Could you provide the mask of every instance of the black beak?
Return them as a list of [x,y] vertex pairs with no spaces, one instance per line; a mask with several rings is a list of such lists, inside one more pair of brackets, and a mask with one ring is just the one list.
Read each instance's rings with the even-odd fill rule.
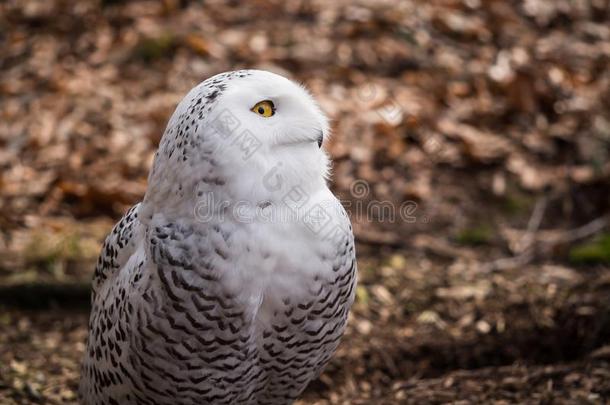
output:
[[323,133],[320,129],[319,134],[317,140],[318,147],[321,148],[323,141]]

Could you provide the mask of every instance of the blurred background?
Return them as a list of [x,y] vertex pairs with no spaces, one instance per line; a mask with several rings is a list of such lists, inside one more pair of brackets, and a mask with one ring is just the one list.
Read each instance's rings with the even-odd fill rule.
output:
[[606,0],[373,0],[135,1],[4,0],[0,6],[0,404],[74,404],[88,314],[90,278],[104,236],[129,207],[142,198],[153,154],[172,110],[190,88],[215,73],[251,66],[276,71],[306,84],[332,119],[333,137],[326,146],[334,162],[332,187],[352,214],[358,244],[360,283],[348,330],[338,353],[322,376],[310,386],[299,404],[490,403],[601,403],[610,396],[610,2]]

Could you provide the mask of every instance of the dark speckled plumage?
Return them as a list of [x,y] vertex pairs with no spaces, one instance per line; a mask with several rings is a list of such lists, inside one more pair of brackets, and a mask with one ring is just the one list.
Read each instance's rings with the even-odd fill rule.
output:
[[[205,130],[225,91],[240,80],[268,79],[270,74],[253,71],[237,71],[214,77],[194,89],[178,107],[161,142],[149,180],[149,188],[144,201],[130,209],[107,237],[95,269],[87,349],[83,364],[80,390],[83,404],[290,404],[320,372],[334,353],[345,328],[356,285],[356,265],[353,235],[346,213],[325,186],[319,191],[313,187],[306,207],[322,202],[330,219],[324,231],[307,225],[300,213],[294,221],[253,221],[245,223],[239,218],[220,216],[198,220],[196,210],[203,193],[219,196],[224,200],[234,201],[236,191],[230,187],[234,181],[213,144],[216,134]],[[281,209],[285,194],[277,195],[270,192],[262,200],[253,202],[252,206],[275,212]],[[242,164],[257,168],[263,164],[254,160]],[[317,149],[316,134],[312,145]]]

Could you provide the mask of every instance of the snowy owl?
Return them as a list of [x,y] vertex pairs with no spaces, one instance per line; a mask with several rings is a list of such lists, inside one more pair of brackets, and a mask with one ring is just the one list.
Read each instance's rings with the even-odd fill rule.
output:
[[95,270],[88,340],[82,370],[80,393],[83,404],[290,404],[317,377],[334,353],[345,328],[356,285],[356,262],[352,227],[343,207],[327,186],[328,158],[321,145],[328,132],[328,122],[310,94],[302,87],[281,76],[264,71],[244,70],[220,74],[200,83],[185,96],[170,119],[157,151],[143,201],[130,209],[107,237]]

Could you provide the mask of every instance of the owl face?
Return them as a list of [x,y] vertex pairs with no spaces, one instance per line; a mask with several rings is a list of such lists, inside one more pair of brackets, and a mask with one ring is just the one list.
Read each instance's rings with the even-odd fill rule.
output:
[[226,90],[219,99],[215,109],[217,113],[231,113],[239,123],[241,128],[236,128],[237,134],[222,134],[236,137],[240,135],[239,131],[249,131],[261,145],[266,147],[271,151],[293,146],[298,146],[313,152],[321,148],[322,142],[328,131],[328,121],[311,95],[301,86],[279,75],[264,71],[248,70],[248,75],[239,78],[228,83]]
[[[214,143],[214,158],[220,163],[218,170],[235,185],[234,195],[244,198],[251,196],[261,199],[279,198],[296,187],[312,192],[326,186],[329,160],[323,148],[323,142],[329,133],[328,120],[305,88],[279,75],[264,71],[248,70],[227,82],[209,114],[209,121],[204,130],[212,132],[203,137]],[[219,121],[224,125],[216,125]]]

